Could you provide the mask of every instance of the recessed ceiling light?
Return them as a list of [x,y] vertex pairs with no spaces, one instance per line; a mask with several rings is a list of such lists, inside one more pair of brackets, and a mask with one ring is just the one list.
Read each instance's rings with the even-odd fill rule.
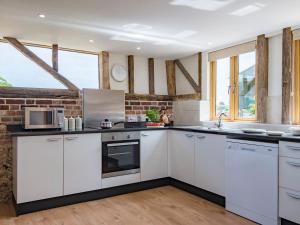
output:
[[135,49],[140,50],[141,50],[141,47],[139,46]]
[[109,39],[115,41],[131,42],[135,43],[139,43],[143,42],[142,40],[138,40],[130,37],[122,36],[114,36]]
[[262,9],[265,5],[260,3],[253,3],[255,4],[248,5],[244,7],[234,11],[230,13],[230,15],[239,16],[245,16],[249,14],[253,13]]
[[37,15],[41,18],[44,18],[47,17],[43,14],[42,14]]
[[132,24],[126,24],[122,26],[123,28],[123,29],[131,31],[146,31],[152,29],[152,27],[148,25],[135,23],[130,23]]
[[94,43],[94,40],[90,39],[89,41],[90,43]]
[[217,10],[235,1],[236,0],[172,0],[169,4],[177,6],[184,6],[200,10],[213,11]]

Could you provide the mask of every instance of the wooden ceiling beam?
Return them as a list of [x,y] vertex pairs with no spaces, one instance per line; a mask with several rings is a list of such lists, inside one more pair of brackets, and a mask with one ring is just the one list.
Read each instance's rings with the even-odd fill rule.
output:
[[167,82],[168,95],[171,96],[175,96],[176,94],[176,85],[175,68],[175,64],[174,60],[167,60],[166,62],[166,66]]
[[262,123],[266,123],[267,121],[267,108],[268,86],[268,38],[266,38],[264,34],[263,35],[259,35],[257,38],[256,51],[256,82],[255,80],[257,92],[256,94],[257,96],[256,102],[257,101],[256,105],[257,111],[257,121],[261,122]]
[[4,37],[5,41],[6,40],[14,47],[25,56],[33,62],[39,66],[54,77],[56,79],[59,81],[69,89],[78,91],[79,89],[71,82],[63,76],[50,66],[44,61],[40,58],[34,53],[26,47],[16,39],[11,37]]
[[105,51],[102,51],[102,77],[103,89],[110,89],[110,84],[109,67],[109,53]]
[[293,36],[292,31],[290,27],[283,29],[282,46],[282,123],[285,124],[289,124],[291,121],[291,95],[292,75],[292,65],[293,43]]
[[202,52],[199,52],[198,55],[198,93],[202,94]]
[[154,60],[153,58],[149,58],[148,61],[148,65],[149,81],[149,93],[150,95],[154,95],[155,94],[155,90],[154,75]]
[[134,57],[133,55],[129,55],[128,58],[128,86],[129,92],[130,94],[134,94]]
[[185,68],[179,59],[175,60],[175,63],[186,78],[197,94],[198,93],[200,92],[200,89],[198,85],[194,80],[192,77]]
[[58,46],[57,44],[53,44],[52,47],[52,66],[55,71],[58,72]]

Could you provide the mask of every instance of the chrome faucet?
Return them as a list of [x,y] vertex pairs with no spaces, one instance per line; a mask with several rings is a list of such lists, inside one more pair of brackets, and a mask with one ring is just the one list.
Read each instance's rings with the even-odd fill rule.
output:
[[227,117],[228,116],[224,113],[222,113],[218,116],[218,120],[216,124],[217,128],[222,128],[223,124],[222,122],[222,118],[223,116]]

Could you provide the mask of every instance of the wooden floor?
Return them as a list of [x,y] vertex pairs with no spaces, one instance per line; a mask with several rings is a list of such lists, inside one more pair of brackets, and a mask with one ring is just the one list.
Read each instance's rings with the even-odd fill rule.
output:
[[118,196],[69,206],[28,214],[17,217],[14,216],[12,206],[4,204],[0,205],[0,225],[81,225],[159,225],[244,225],[254,225],[254,223],[231,213],[227,212],[221,207],[193,195],[170,186],[169,186]]

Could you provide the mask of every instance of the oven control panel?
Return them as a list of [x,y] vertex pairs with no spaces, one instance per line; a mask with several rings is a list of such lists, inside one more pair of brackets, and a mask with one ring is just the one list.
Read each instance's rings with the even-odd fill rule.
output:
[[109,133],[102,133],[102,142],[115,141],[129,140],[133,140],[140,139],[140,132],[113,132]]

